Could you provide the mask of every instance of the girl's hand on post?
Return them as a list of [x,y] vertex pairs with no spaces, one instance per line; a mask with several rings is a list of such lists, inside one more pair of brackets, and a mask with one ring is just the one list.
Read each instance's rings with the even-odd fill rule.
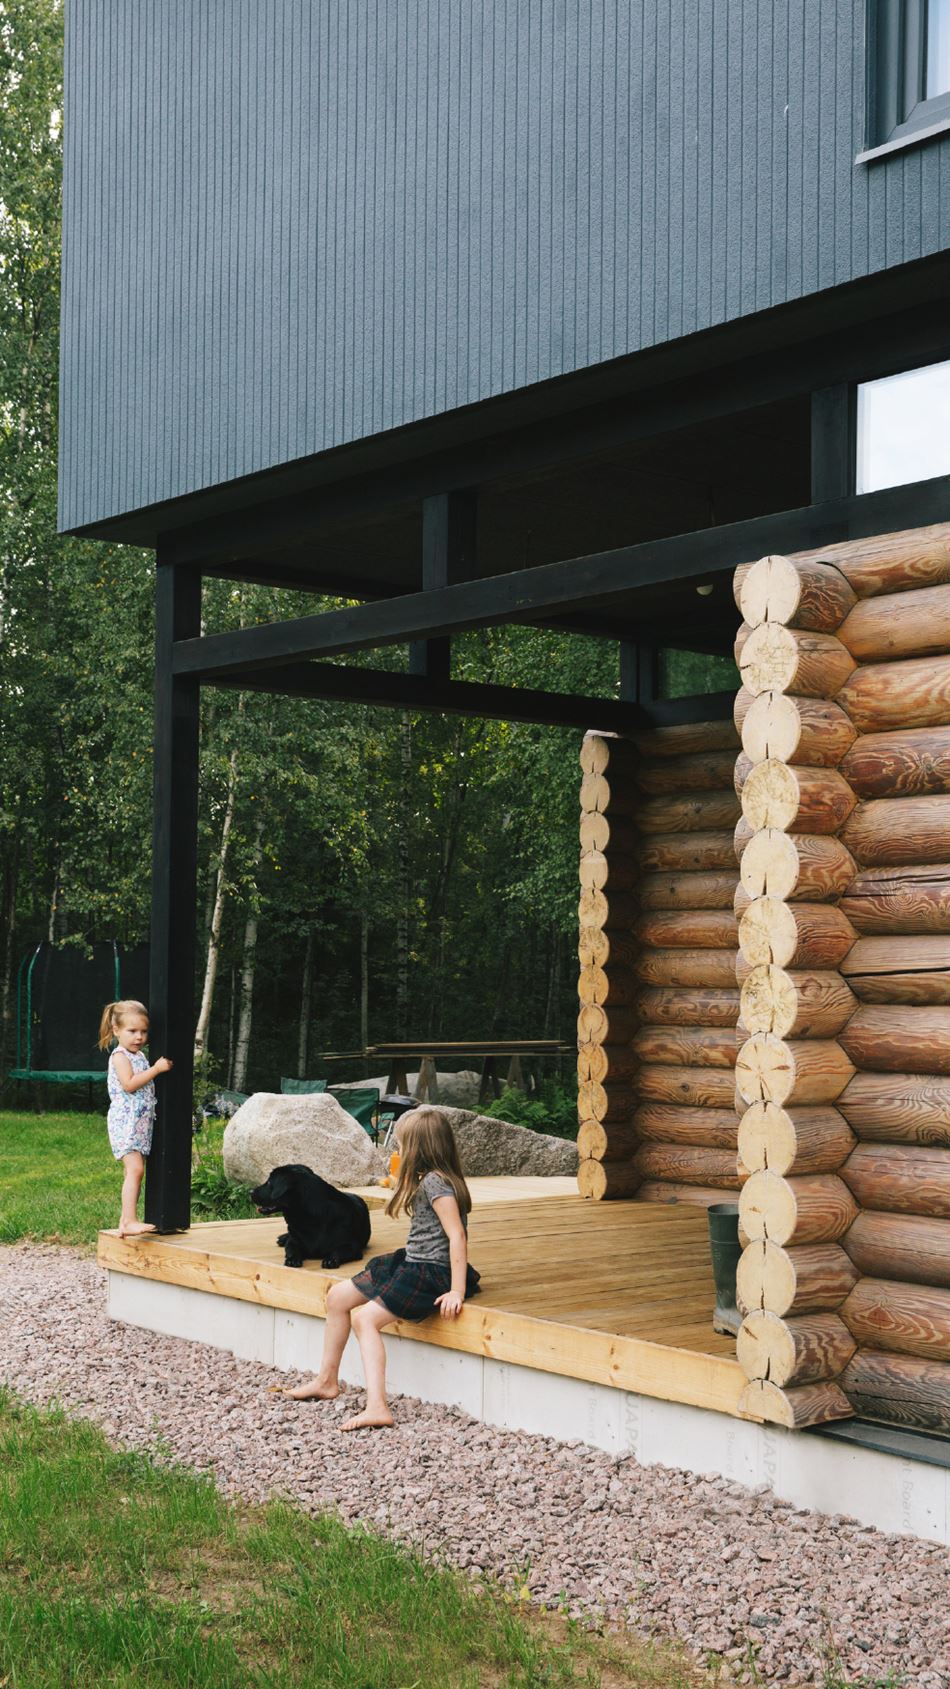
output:
[[171,1060],[164,1056],[157,1059],[153,1066],[157,1074],[167,1072],[172,1068],[173,1064]]
[[455,1318],[461,1313],[463,1305],[463,1299],[457,1292],[450,1290],[436,1298],[436,1304],[440,1309],[441,1318]]

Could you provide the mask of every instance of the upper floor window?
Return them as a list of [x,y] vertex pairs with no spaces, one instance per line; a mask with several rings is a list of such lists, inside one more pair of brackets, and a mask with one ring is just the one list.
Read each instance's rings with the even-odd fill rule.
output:
[[892,141],[909,140],[936,125],[950,122],[950,0],[869,0],[869,146],[873,148]]
[[860,384],[857,391],[857,445],[856,492],[862,493],[950,474],[950,360]]

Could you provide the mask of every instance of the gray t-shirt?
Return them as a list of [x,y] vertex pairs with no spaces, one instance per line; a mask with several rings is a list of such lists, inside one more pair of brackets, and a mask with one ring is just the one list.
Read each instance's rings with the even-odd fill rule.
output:
[[[406,1260],[428,1262],[448,1266],[450,1262],[449,1238],[432,1206],[433,1201],[446,1196],[455,1197],[456,1193],[450,1181],[438,1172],[429,1172],[423,1178],[415,1193],[410,1230],[406,1246]],[[467,1216],[462,1215],[463,1225],[467,1231]]]

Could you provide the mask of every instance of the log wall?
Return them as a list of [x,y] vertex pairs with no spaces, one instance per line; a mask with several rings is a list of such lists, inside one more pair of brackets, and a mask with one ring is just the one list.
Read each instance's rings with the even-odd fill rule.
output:
[[734,781],[738,734],[730,722],[715,722],[645,733],[630,741],[589,734],[582,747],[578,1053],[580,1190],[587,1197],[708,1203],[733,1197],[739,1188],[734,1074],[739,994],[735,973],[737,922],[734,906],[738,875],[733,836],[740,809]]
[[769,557],[736,572],[736,598],[744,620],[736,646],[744,683],[735,710],[743,741],[736,769],[744,816],[737,830],[741,1046],[736,1065],[737,1089],[747,1107],[737,1131],[740,1160],[749,1173],[740,1198],[741,1221],[749,1241],[739,1267],[739,1292],[745,1315],[737,1350],[749,1379],[743,1411],[794,1427],[856,1413],[897,1424],[950,1432],[950,525],[844,544],[792,559]]

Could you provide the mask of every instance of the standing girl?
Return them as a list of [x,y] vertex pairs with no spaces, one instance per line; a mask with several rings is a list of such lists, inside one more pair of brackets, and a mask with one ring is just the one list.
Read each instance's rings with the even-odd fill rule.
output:
[[385,1212],[395,1217],[404,1209],[412,1216],[406,1248],[371,1259],[352,1279],[336,1282],[327,1295],[327,1314],[321,1371],[308,1385],[286,1392],[295,1399],[332,1399],[339,1395],[339,1365],[351,1328],[359,1341],[367,1388],[366,1409],[340,1426],[343,1431],[392,1426],[393,1420],[385,1389],[385,1352],[380,1332],[397,1320],[422,1321],[438,1309],[444,1318],[457,1318],[466,1297],[478,1293],[479,1275],[467,1263],[467,1217],[472,1205],[451,1127],[440,1111],[426,1106],[403,1115],[394,1129],[401,1159],[398,1182]]
[[155,1226],[136,1220],[138,1194],[144,1173],[145,1159],[150,1152],[156,1105],[154,1077],[171,1069],[172,1062],[163,1056],[150,1066],[143,1049],[148,1039],[149,1022],[147,1011],[139,1001],[125,1000],[106,1004],[102,1014],[99,1033],[99,1048],[105,1051],[115,1039],[116,1046],[109,1059],[107,1080],[110,1103],[107,1120],[110,1143],[115,1159],[123,1162],[125,1171],[122,1189],[119,1235],[125,1237],[155,1231]]

